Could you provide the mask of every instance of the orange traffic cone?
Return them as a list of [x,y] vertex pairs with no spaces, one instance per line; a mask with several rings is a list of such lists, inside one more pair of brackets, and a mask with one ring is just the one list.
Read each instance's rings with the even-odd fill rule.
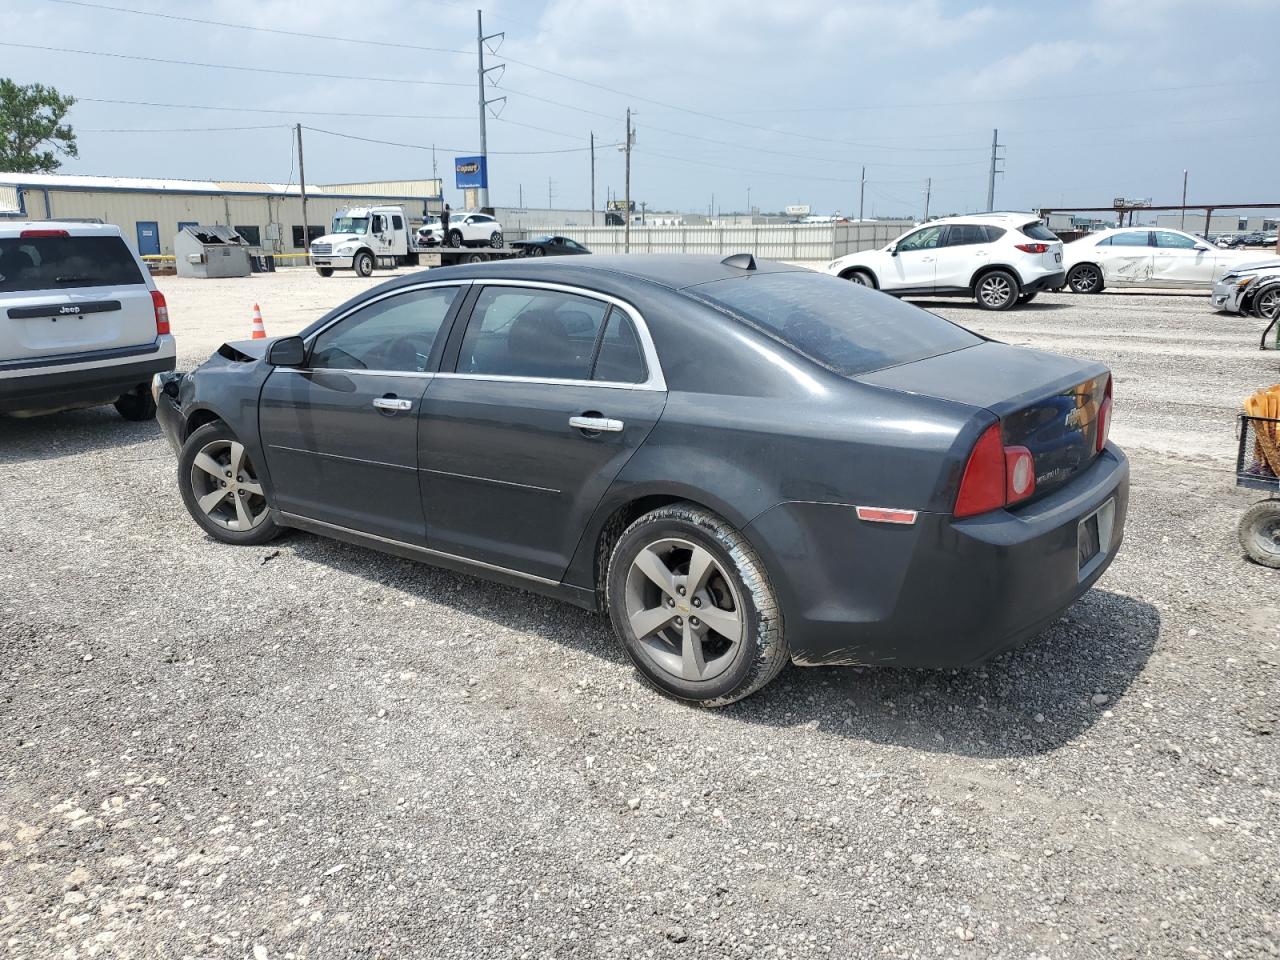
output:
[[254,303],[253,312],[251,339],[264,339],[267,335],[265,329],[261,312],[258,304]]

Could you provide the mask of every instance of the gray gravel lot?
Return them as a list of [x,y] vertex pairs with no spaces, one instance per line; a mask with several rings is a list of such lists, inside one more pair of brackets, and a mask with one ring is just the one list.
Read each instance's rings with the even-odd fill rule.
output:
[[[1037,640],[978,669],[955,672],[792,668],[757,697],[714,713],[664,701],[638,683],[600,616],[484,582],[297,533],[260,549],[212,543],[187,517],[176,493],[173,458],[154,424],[126,424],[109,408],[0,424],[0,954],[22,957],[1254,957],[1280,952],[1280,853],[1277,739],[1280,578],[1241,559],[1234,528],[1250,497],[1232,487],[1233,415],[1244,394],[1280,379],[1279,355],[1257,353],[1258,322],[1210,315],[1203,296],[1047,295],[1021,311],[993,316],[952,300],[927,305],[1001,339],[1102,359],[1116,371],[1116,437],[1132,455],[1133,499],[1124,549],[1103,581]],[[185,367],[249,326],[245,300],[261,299],[271,333],[303,322],[359,287],[280,275],[196,286],[165,279]]]

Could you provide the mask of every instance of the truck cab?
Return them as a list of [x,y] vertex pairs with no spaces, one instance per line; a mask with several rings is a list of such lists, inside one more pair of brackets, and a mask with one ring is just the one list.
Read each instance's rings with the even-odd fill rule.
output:
[[377,265],[398,266],[415,262],[408,221],[403,208],[397,205],[352,208],[338,211],[333,218],[330,232],[314,241],[310,248],[311,261],[322,277],[330,277],[336,269],[351,269],[361,276],[370,276]]

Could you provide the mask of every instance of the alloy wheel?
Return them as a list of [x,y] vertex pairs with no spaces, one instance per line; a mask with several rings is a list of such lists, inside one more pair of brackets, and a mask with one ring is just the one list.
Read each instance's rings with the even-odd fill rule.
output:
[[1100,278],[1096,268],[1089,266],[1077,267],[1072,273],[1070,284],[1073,291],[1080,293],[1089,293],[1096,289]]
[[628,570],[625,592],[625,611],[632,631],[652,661],[662,670],[685,681],[706,681],[718,676],[730,666],[745,634],[744,609],[732,580],[707,548],[681,538],[665,538],[642,547]]
[[268,516],[268,508],[262,486],[242,444],[235,440],[217,439],[209,442],[198,452],[192,464],[189,480],[197,505],[212,522],[227,530],[242,533],[258,527]]
[[1262,292],[1258,297],[1255,306],[1255,310],[1259,317],[1268,320],[1275,319],[1280,311],[1280,289],[1273,288]]
[[979,296],[985,305],[994,308],[1000,307],[1007,303],[1014,294],[1013,287],[1007,278],[1000,274],[992,274],[982,280],[979,286]]

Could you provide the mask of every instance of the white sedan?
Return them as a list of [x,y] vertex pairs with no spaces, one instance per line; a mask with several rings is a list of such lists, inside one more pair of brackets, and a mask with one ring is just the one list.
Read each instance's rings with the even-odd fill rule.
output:
[[1079,293],[1098,293],[1107,286],[1176,287],[1210,287],[1228,270],[1260,259],[1258,252],[1220,249],[1205,239],[1177,230],[1133,227],[1109,229],[1090,234],[1065,245],[1064,256],[1067,284],[1072,291]]

